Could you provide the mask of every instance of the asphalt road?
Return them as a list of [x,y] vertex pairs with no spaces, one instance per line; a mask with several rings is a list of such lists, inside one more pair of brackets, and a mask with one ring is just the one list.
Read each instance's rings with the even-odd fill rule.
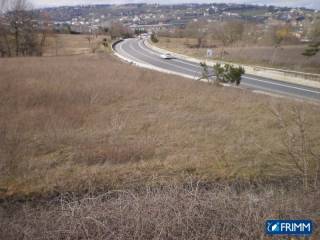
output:
[[[199,64],[180,59],[173,59],[167,60],[160,57],[161,53],[155,51],[147,47],[142,40],[136,39],[125,39],[125,40],[115,45],[115,51],[122,56],[132,61],[153,66],[159,68],[177,73],[192,76],[190,77],[198,78],[201,74],[201,68]],[[250,75],[244,75],[241,82],[241,86],[257,91],[291,97],[308,100],[320,101],[320,89],[279,81],[269,79]]]

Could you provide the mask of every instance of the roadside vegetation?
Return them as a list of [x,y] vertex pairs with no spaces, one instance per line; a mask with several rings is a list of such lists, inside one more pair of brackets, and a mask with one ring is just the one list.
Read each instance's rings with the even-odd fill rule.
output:
[[303,37],[308,39],[311,43],[304,43],[300,41],[296,35],[292,26],[281,24],[274,24],[267,27],[262,24],[249,23],[243,21],[229,20],[229,21],[206,23],[208,22],[192,22],[182,29],[176,29],[170,32],[164,31],[160,32],[157,37],[159,41],[156,44],[157,46],[183,54],[203,59],[205,59],[208,48],[213,49],[213,55],[212,59],[230,62],[271,67],[277,67],[292,70],[319,73],[320,58],[320,54],[308,54],[309,49],[316,45],[320,42],[319,27],[319,20],[305,25],[304,28]]
[[[320,113],[317,105],[279,99],[230,88],[208,88],[206,83],[188,81],[175,77],[138,69],[119,63],[110,57],[98,54],[68,57],[1,59],[1,118],[1,172],[0,183],[2,196],[49,195],[57,192],[82,191],[93,188],[112,189],[136,187],[147,185],[154,185],[174,181],[183,182],[190,175],[201,181],[234,181],[234,179],[268,181],[279,181],[285,179],[299,179],[307,173],[310,185],[317,184],[319,126],[318,121]],[[284,131],[288,131],[290,136],[296,132],[295,118],[297,110],[301,116],[305,125],[303,151],[294,139],[301,139],[299,134],[295,136],[289,152]],[[304,165],[302,173],[294,161],[304,161],[309,161]],[[292,154],[298,154],[296,158],[292,162]],[[284,122],[281,126],[278,119]],[[279,112],[276,116],[274,109]],[[299,155],[302,150],[304,155]]]
[[132,37],[134,33],[129,29],[120,23],[112,22],[109,27],[101,28],[81,34],[72,30],[70,27],[60,30],[55,29],[50,18],[45,12],[41,13],[33,11],[32,4],[27,0],[0,0],[0,57],[12,57],[35,56],[62,56],[93,53],[100,52],[110,52],[111,48],[112,42],[120,38]]
[[210,87],[205,83],[195,82],[177,77],[138,69],[119,62],[103,53],[68,57],[0,59],[0,172],[0,239],[155,239],[268,239],[264,234],[265,219],[312,219],[315,224],[314,240],[319,237],[319,131],[319,121],[320,113],[318,105],[254,94],[243,90],[220,87]]
[[4,57],[35,56],[40,56],[43,54],[43,50],[46,40],[49,29],[48,25],[49,23],[45,16],[39,16],[40,20],[44,22],[42,28],[39,28],[35,22],[35,16],[31,10],[31,6],[29,2],[25,0],[15,0],[9,1],[5,0],[1,0],[0,3],[0,57]]
[[232,84],[239,85],[242,79],[242,75],[246,73],[243,67],[239,66],[238,67],[228,64],[223,64],[223,65],[218,63],[214,65],[213,65],[212,69],[205,63],[207,62],[201,62],[200,65],[202,69],[202,76],[197,80],[207,81],[208,83],[212,83],[216,85],[227,83]]
[[[210,87],[204,83],[134,67],[124,63],[107,53],[112,41],[129,33],[121,26],[114,24],[102,34],[72,35],[48,32],[40,53],[35,51],[20,52],[20,46],[10,34],[10,48],[15,54],[8,56],[6,51],[0,61],[0,239],[223,239],[270,239],[264,235],[264,224],[266,219],[288,218],[293,219],[312,219],[315,225],[314,239],[319,239],[320,127],[319,122],[320,114],[319,104],[258,94],[242,89],[220,86]],[[243,69],[230,66],[216,65],[217,79],[222,82],[240,82]],[[37,30],[33,35],[38,37],[42,34]]]
[[217,184],[210,187],[194,182],[187,185],[183,186],[173,185],[155,189],[148,188],[138,191],[111,191],[99,195],[89,194],[80,198],[70,195],[66,195],[60,198],[55,198],[42,204],[18,204],[7,206],[8,211],[2,214],[0,225],[0,237],[7,240],[16,239],[110,239],[164,239],[168,240],[179,239],[195,239],[222,240],[245,239],[249,240],[256,239],[275,239],[264,235],[265,219],[312,219],[316,225],[312,239],[319,239],[318,218],[320,192],[314,193],[302,194],[299,188],[289,191],[281,187],[270,186],[246,189],[240,186],[225,186]]

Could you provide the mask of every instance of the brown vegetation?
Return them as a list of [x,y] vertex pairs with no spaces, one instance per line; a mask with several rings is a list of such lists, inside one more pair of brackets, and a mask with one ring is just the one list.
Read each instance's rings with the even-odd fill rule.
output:
[[110,35],[111,39],[115,39],[123,37],[126,38],[134,36],[132,30],[125,26],[119,22],[113,22],[110,27],[109,29],[105,29],[108,33]]
[[307,46],[305,45],[290,45],[278,47],[246,45],[241,46],[225,47],[220,46],[214,41],[206,41],[207,45],[202,48],[195,48],[191,46],[198,44],[198,40],[194,38],[175,38],[159,37],[159,42],[156,44],[160,47],[183,54],[200,58],[205,58],[207,49],[207,47],[214,49],[214,59],[216,59],[245,64],[257,65],[271,67],[279,67],[292,70],[309,72],[320,73],[320,56],[318,53],[315,57],[308,58],[302,55]]
[[46,41],[47,34],[49,30],[47,19],[44,15],[40,17],[43,23],[43,27],[40,27],[36,20],[36,18],[31,10],[31,6],[28,0],[1,0],[0,5],[0,57],[25,56],[41,56],[43,52],[44,45]]
[[[31,35],[22,27],[15,39],[16,45],[6,45],[6,31],[0,25],[1,43],[8,47],[2,54],[7,56],[7,51],[16,51],[10,56],[33,55],[45,55],[51,58],[4,58],[0,60],[0,239],[223,239],[265,239],[264,224],[266,219],[285,218],[312,219],[315,224],[314,240],[319,238],[319,218],[320,132],[319,125],[320,111],[318,105],[273,98],[234,88],[215,87],[169,75],[138,69],[120,62],[110,56],[100,53],[108,48],[110,41],[106,36],[90,35],[59,35],[32,33],[33,40],[40,43],[35,54],[22,49],[21,40]],[[226,40],[224,46],[236,43],[247,30],[240,22],[226,23],[231,32],[224,31],[220,41]],[[106,30],[112,39],[131,33],[114,23],[111,28]],[[194,39],[188,39],[186,46],[208,47],[209,42],[201,34]],[[288,32],[278,29],[278,39],[281,43]],[[212,29],[217,37],[221,29]],[[171,39],[165,39],[169,49]],[[195,23],[193,29],[202,30]],[[230,52],[225,46],[221,52]],[[69,57],[64,55],[81,55]]]
[[[320,113],[318,105],[272,98],[254,94],[244,90],[211,86],[173,76],[135,68],[104,54],[87,54],[71,57],[29,58],[0,58],[0,239],[198,239],[264,239],[264,220],[275,218],[310,218],[318,226],[320,152],[319,123]],[[90,53],[90,42],[85,36],[59,35],[63,47],[59,49],[59,53],[75,53],[79,48],[86,47]],[[316,226],[315,239],[320,235]]]
[[[57,34],[48,36],[44,49],[43,56],[65,56],[85,54],[105,51],[109,51],[111,41],[110,37],[105,36],[101,35],[87,34],[80,35],[64,34]],[[102,43],[106,38],[107,44],[105,47]]]
[[[0,142],[1,169],[0,186],[2,196],[25,194],[43,194],[58,191],[82,191],[91,187],[109,189],[145,185],[151,185],[176,179],[184,181],[185,177],[191,175],[204,181],[239,178],[244,179],[294,178],[300,176],[291,170],[295,168],[281,140],[281,129],[270,109],[270,97],[253,94],[243,90],[227,88],[213,88],[208,85],[150,71],[146,71],[125,65],[103,55],[86,55],[71,57],[0,59],[0,110]],[[318,106],[299,103],[291,103],[275,98],[274,103],[282,104],[287,108],[298,105],[303,109],[308,132],[317,145],[320,112]],[[285,109],[282,113],[290,119],[290,115]]]
[[315,230],[312,239],[319,239],[320,232],[318,227],[319,219],[319,191],[302,195],[298,188],[289,191],[282,188],[269,186],[257,189],[242,189],[239,193],[239,187],[234,186],[230,187],[219,185],[212,186],[210,190],[195,181],[184,187],[178,186],[167,186],[161,189],[153,189],[147,188],[140,192],[128,191],[113,191],[98,195],[90,195],[80,198],[71,195],[58,198],[44,204],[33,205],[29,203],[9,205],[1,205],[8,208],[0,208],[0,238],[8,240],[15,239],[97,239],[145,239],[204,239],[223,240],[244,239],[248,240],[257,239],[275,239],[264,235],[264,228],[266,219],[311,219],[315,224]]
[[257,65],[269,67],[276,67],[285,68],[290,70],[320,73],[320,55],[315,54],[309,57],[303,54],[308,46],[300,41],[307,39],[315,44],[319,41],[319,25],[317,21],[313,23],[305,24],[304,31],[298,31],[297,27],[288,23],[282,23],[278,21],[272,21],[261,24],[239,20],[229,20],[225,21],[216,21],[208,22],[204,21],[190,22],[185,28],[181,28],[170,31],[161,31],[158,45],[167,49],[191,56],[205,59],[207,47],[215,50],[214,59],[217,59],[236,63]]
[[[295,33],[295,29],[291,25],[275,23],[269,24],[268,23],[262,24],[240,20],[228,20],[226,21],[217,21],[209,22],[203,21],[191,22],[184,28],[178,28],[172,31],[168,31],[164,30],[159,32],[159,35],[163,37],[180,38],[196,38],[198,43],[189,45],[198,48],[210,46],[209,42],[214,42],[214,45],[226,47],[227,46],[243,45],[274,46],[293,44],[300,43]],[[311,26],[309,26],[310,32],[314,32]],[[310,38],[315,40],[315,37]]]

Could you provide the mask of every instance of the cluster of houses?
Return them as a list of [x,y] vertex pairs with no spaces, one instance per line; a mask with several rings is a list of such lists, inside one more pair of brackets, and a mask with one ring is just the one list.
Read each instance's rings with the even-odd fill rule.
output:
[[[241,4],[190,4],[170,5],[148,4],[127,4],[125,5],[102,5],[55,8],[49,9],[49,13],[54,19],[54,27],[57,31],[63,29],[67,28],[71,31],[77,33],[90,32],[109,27],[112,22],[119,22],[133,30],[144,31],[157,31],[179,27],[183,27],[190,22],[205,21],[209,22],[220,21],[224,21],[230,19],[242,19],[246,21],[251,21],[263,24],[267,26],[286,24],[292,25],[296,30],[296,37],[303,38],[302,30],[305,24],[309,24],[316,19],[319,14],[316,10],[292,8],[288,8],[247,5]],[[40,11],[48,11],[48,9],[43,9]]]

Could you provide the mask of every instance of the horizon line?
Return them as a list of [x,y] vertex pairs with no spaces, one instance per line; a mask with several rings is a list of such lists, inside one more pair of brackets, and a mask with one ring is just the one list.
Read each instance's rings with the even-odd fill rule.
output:
[[217,4],[236,5],[240,5],[257,6],[261,7],[265,6],[267,7],[288,8],[296,8],[312,10],[318,11],[320,9],[316,8],[312,8],[307,6],[282,6],[271,4],[263,3],[265,4],[259,3],[236,3],[216,2],[196,2],[176,3],[157,3],[139,2],[136,2],[132,3],[88,3],[68,4],[61,4],[54,5],[56,4],[48,4],[37,6],[34,5],[35,9],[56,8],[63,7],[67,7],[88,6],[107,6],[107,5],[111,6],[132,5],[137,5],[141,4],[150,5],[169,5],[167,6],[174,5],[188,5],[192,4],[197,5],[212,5]]

